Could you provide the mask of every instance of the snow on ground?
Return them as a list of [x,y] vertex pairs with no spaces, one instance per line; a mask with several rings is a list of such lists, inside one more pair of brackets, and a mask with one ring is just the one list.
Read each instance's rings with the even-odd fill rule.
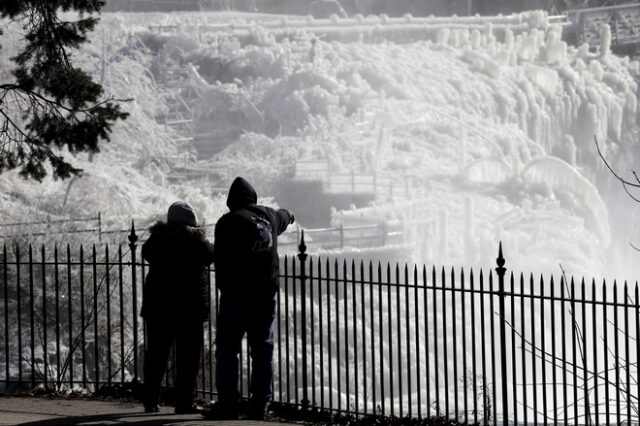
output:
[[[548,24],[543,13],[515,15],[513,30],[476,19],[438,22],[435,31],[425,31],[424,40],[394,43],[390,37],[371,44],[365,36],[353,39],[353,25],[333,18],[331,36],[327,41],[320,30],[298,28],[294,37],[274,38],[279,17],[257,17],[263,24],[247,24],[255,18],[205,12],[200,14],[105,14],[91,44],[82,53],[85,68],[104,78],[105,87],[116,96],[130,98],[131,118],[114,130],[113,141],[90,163],[80,158],[88,176],[72,184],[65,211],[59,206],[68,183],[49,181],[43,186],[21,182],[12,173],[1,177],[3,204],[13,206],[0,212],[3,221],[25,216],[25,211],[81,215],[94,208],[117,215],[151,216],[163,211],[171,200],[181,196],[195,203],[209,223],[224,211],[224,197],[211,197],[207,188],[168,187],[161,182],[168,165],[153,158],[202,153],[207,144],[213,161],[221,162],[265,188],[273,188],[276,182],[293,178],[296,160],[325,160],[333,172],[372,173],[411,183],[411,197],[379,197],[373,209],[336,212],[333,223],[371,223],[371,217],[401,216],[410,228],[417,215],[437,222],[430,234],[418,225],[413,229],[415,248],[411,261],[461,266],[493,266],[498,241],[502,239],[509,267],[540,273],[560,273],[559,263],[570,275],[633,277],[631,242],[636,238],[637,209],[610,179],[595,151],[594,135],[602,142],[607,156],[620,170],[631,170],[638,139],[638,62],[611,54],[606,43],[596,52],[562,43],[559,28]],[[166,107],[157,84],[164,70],[181,70],[201,96],[194,107],[195,125],[210,135],[195,146],[176,143],[169,130],[152,119]],[[248,26],[251,37],[233,38],[238,25]],[[149,31],[149,25],[177,26],[162,33]],[[225,29],[220,24],[232,19],[237,23]],[[38,192],[40,204],[28,202]]]

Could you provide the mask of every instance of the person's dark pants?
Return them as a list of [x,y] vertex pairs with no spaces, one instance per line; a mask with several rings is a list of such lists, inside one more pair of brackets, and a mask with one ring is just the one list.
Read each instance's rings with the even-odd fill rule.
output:
[[216,328],[216,383],[219,403],[229,406],[236,406],[239,397],[238,386],[238,356],[241,350],[241,341],[246,332],[250,349],[251,363],[251,405],[257,408],[266,407],[272,396],[272,389],[273,367],[272,363],[274,343],[273,338],[273,324],[275,317],[276,300],[273,294],[258,296],[230,294],[226,293],[221,296]]
[[178,323],[162,319],[146,319],[146,347],[144,365],[144,393],[143,402],[146,407],[157,405],[159,402],[161,383],[165,374],[172,346],[175,341],[176,349],[176,407],[190,407],[193,403],[197,377],[200,368],[201,354],[203,343],[203,324],[201,320],[185,320]]

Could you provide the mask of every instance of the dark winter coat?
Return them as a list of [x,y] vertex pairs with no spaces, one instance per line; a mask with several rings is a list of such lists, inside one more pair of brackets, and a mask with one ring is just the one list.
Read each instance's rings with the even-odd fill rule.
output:
[[[284,209],[276,210],[265,206],[257,205],[257,194],[251,185],[241,177],[235,179],[230,189],[227,202],[230,212],[222,216],[217,223],[215,228],[214,249],[214,259],[216,275],[216,285],[220,292],[262,294],[274,294],[278,288],[279,262],[277,250],[277,236],[284,232],[291,221],[291,213]],[[245,249],[253,243],[251,237],[243,226],[244,222],[238,215],[247,212],[265,219],[271,224],[272,232],[272,244],[267,277],[256,283],[255,272],[255,265],[251,265],[251,258]]]
[[144,318],[187,319],[199,319],[206,322],[210,316],[210,301],[207,268],[213,261],[213,245],[207,240],[205,229],[159,222],[150,228],[150,238],[142,245],[142,257],[150,264],[143,290],[143,302],[141,314]]

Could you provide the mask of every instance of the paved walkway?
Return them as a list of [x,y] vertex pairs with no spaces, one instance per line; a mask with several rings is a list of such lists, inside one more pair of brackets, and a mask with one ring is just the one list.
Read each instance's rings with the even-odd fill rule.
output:
[[199,415],[173,415],[173,407],[161,407],[160,413],[148,414],[143,413],[140,404],[112,401],[104,401],[68,398],[60,399],[45,397],[0,397],[0,426],[11,425],[104,425],[126,424],[141,425],[177,425],[181,426],[198,425],[243,426],[292,426],[288,424],[269,422],[245,421],[224,421],[220,422],[208,421]]

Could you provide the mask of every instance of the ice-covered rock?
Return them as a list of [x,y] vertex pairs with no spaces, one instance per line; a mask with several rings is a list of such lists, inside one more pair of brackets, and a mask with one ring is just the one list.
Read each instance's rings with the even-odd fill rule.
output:
[[531,65],[525,68],[525,72],[529,80],[537,86],[539,90],[546,95],[551,97],[558,93],[562,83],[556,70],[539,66]]

